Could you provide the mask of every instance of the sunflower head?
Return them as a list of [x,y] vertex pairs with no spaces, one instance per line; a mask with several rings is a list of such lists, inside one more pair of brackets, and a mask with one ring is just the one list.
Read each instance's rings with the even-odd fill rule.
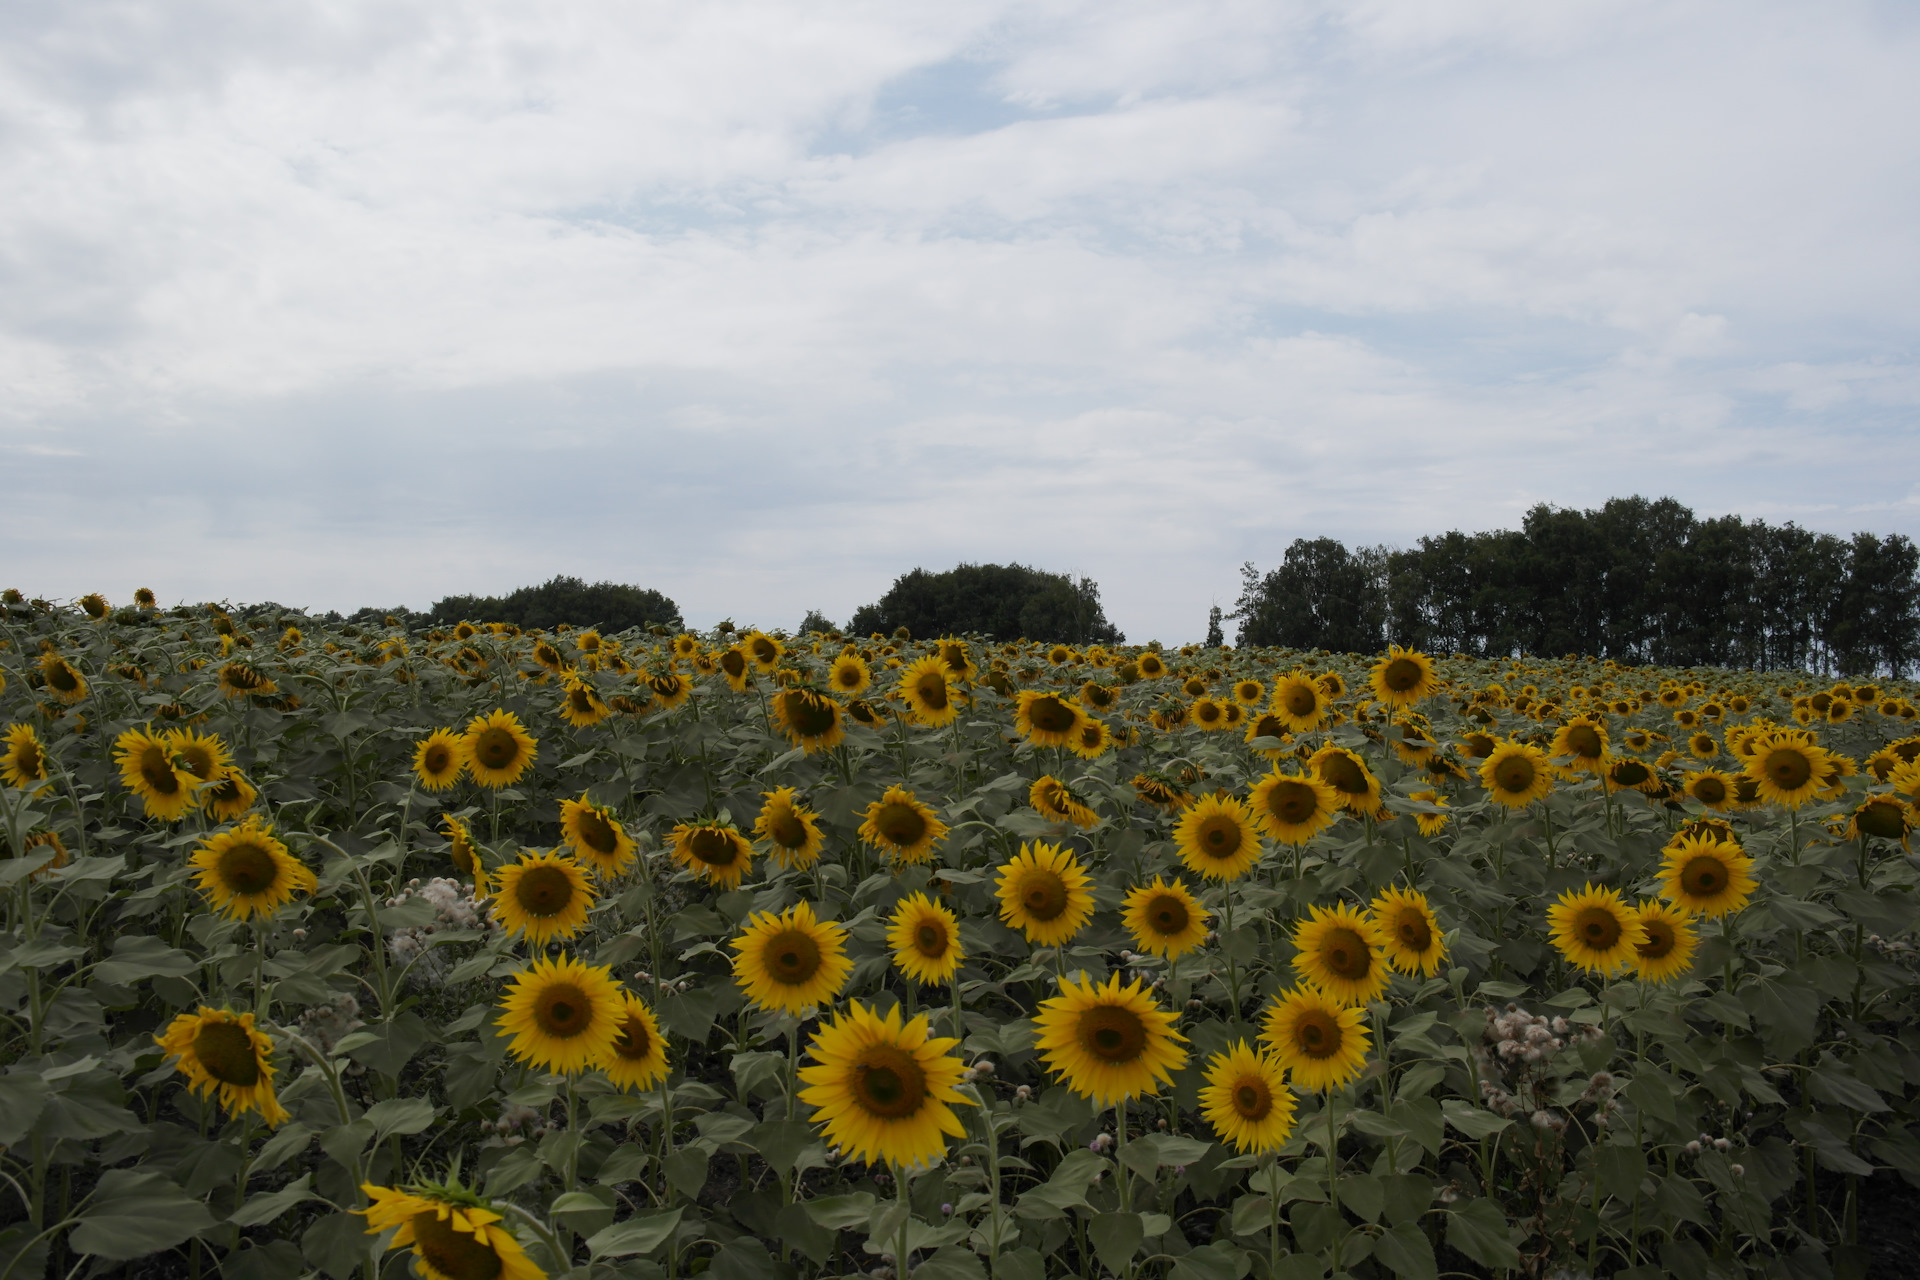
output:
[[654,1014],[644,1002],[629,993],[622,992],[618,1028],[611,1049],[601,1066],[611,1083],[622,1089],[647,1089],[666,1078],[669,1070],[666,1043]]
[[1376,699],[1393,708],[1410,706],[1438,692],[1440,687],[1432,660],[1424,654],[1393,644],[1370,671],[1369,682]]
[[612,810],[592,803],[584,793],[578,800],[563,800],[560,807],[560,823],[563,837],[577,860],[605,878],[615,878],[625,873],[637,860],[637,846]]
[[528,733],[514,713],[503,710],[497,710],[487,715],[475,717],[467,726],[465,736],[468,742],[467,765],[475,781],[489,788],[502,788],[517,782],[531,766],[538,753],[536,740]]
[[1048,691],[1024,690],[1019,693],[1015,715],[1015,729],[1036,747],[1063,747],[1069,745],[1085,714],[1077,703],[1062,694]]
[[1344,806],[1339,794],[1317,774],[1302,775],[1291,771],[1283,772],[1277,767],[1253,787],[1250,807],[1263,832],[1275,841],[1301,846],[1337,819]]
[[1550,793],[1553,788],[1552,766],[1545,753],[1530,743],[1511,741],[1497,744],[1485,758],[1479,769],[1479,777],[1490,799],[1507,808],[1523,808]]
[[197,871],[197,885],[223,914],[242,920],[273,915],[298,893],[312,893],[317,886],[315,874],[291,855],[285,844],[274,837],[272,826],[255,816],[236,828],[209,836],[188,861]]
[[49,772],[46,752],[32,724],[20,723],[8,726],[4,735],[5,751],[0,756],[0,777],[11,787],[34,787],[49,780]]
[[901,899],[890,918],[887,939],[896,966],[909,977],[929,986],[953,981],[965,957],[955,913],[917,892]]
[[571,938],[585,926],[596,892],[585,870],[573,859],[555,852],[528,851],[516,862],[499,869],[492,895],[494,916],[510,931],[522,933],[530,944],[540,947],[553,940]]
[[897,1167],[931,1162],[946,1150],[946,1137],[964,1137],[965,1131],[951,1105],[971,1102],[956,1089],[965,1067],[950,1051],[960,1043],[956,1039],[933,1037],[925,1015],[904,1021],[898,1004],[883,1017],[857,1000],[841,1015],[823,1027],[807,1048],[813,1063],[800,1070],[799,1100],[814,1108],[813,1122],[823,1125],[827,1139],[865,1162],[888,1162]]
[[802,902],[781,913],[752,913],[741,935],[732,940],[735,980],[756,1007],[796,1014],[808,1007],[829,1004],[844,985],[853,965],[845,956],[846,931],[836,923],[819,920],[809,903]]
[[1214,794],[1204,796],[1184,810],[1175,828],[1176,848],[1184,864],[1191,870],[1208,879],[1231,881],[1245,875],[1259,861],[1261,850],[1252,815],[1245,803],[1234,797]]
[[1011,927],[1021,928],[1032,946],[1060,946],[1079,932],[1095,910],[1090,877],[1070,852],[1052,844],[1037,842],[1022,846],[1019,853],[999,870],[996,890],[1002,919]]
[[511,1038],[507,1051],[518,1059],[555,1073],[571,1075],[606,1064],[624,1025],[625,1006],[622,992],[606,966],[589,966],[568,955],[553,959],[541,958],[515,976],[501,1003],[496,1025]]
[[1294,930],[1294,967],[1309,983],[1345,1005],[1361,1006],[1383,994],[1390,979],[1381,937],[1373,920],[1344,902],[1331,907],[1311,906],[1309,917]]
[[1186,1062],[1185,1037],[1173,1029],[1174,1015],[1159,1008],[1139,977],[1122,987],[1117,972],[1099,986],[1084,977],[1059,979],[1060,994],[1042,1003],[1034,1021],[1038,1032],[1036,1043],[1050,1071],[1063,1078],[1072,1090],[1102,1107],[1158,1091]]
[[1373,900],[1371,914],[1387,961],[1395,970],[1410,975],[1433,978],[1446,955],[1446,944],[1438,922],[1424,894],[1418,891],[1389,887]]
[[1361,1074],[1370,1042],[1363,1009],[1347,1006],[1316,988],[1304,985],[1279,994],[1264,1017],[1260,1039],[1268,1045],[1278,1062],[1288,1069],[1295,1084],[1310,1091],[1327,1090],[1344,1085]]
[[717,820],[679,824],[670,832],[671,855],[680,865],[699,874],[716,886],[728,889],[737,888],[751,868],[752,846],[733,825]]
[[1336,793],[1342,805],[1356,814],[1377,814],[1381,808],[1381,784],[1358,753],[1329,743],[1313,753],[1308,762],[1310,770]]
[[1101,819],[1066,783],[1050,775],[1042,775],[1029,787],[1029,804],[1044,816],[1056,822],[1069,823],[1087,829],[1097,826]]
[[1169,883],[1157,875],[1151,884],[1130,889],[1123,903],[1122,920],[1137,944],[1144,951],[1170,959],[1175,959],[1203,945],[1209,931],[1211,915],[1179,880]]
[[1288,1141],[1294,1126],[1295,1106],[1284,1067],[1273,1053],[1257,1053],[1242,1039],[1210,1058],[1205,1084],[1199,1096],[1201,1110],[1220,1140],[1244,1154],[1275,1152]]
[[1643,981],[1663,984],[1685,976],[1693,968],[1693,956],[1698,944],[1698,936],[1689,913],[1667,904],[1649,901],[1638,904],[1636,909],[1645,940],[1637,946],[1633,960],[1636,975]]
[[896,785],[891,787],[865,811],[863,823],[857,831],[861,839],[885,851],[896,863],[909,864],[925,862],[931,859],[934,845],[947,834],[949,828],[930,808],[920,802],[912,791]]
[[1638,950],[1647,940],[1637,912],[1622,900],[1617,891],[1589,884],[1579,890],[1568,890],[1548,909],[1547,918],[1555,946],[1567,960],[1585,970],[1610,975],[1634,963]]
[[255,1111],[270,1125],[276,1126],[291,1118],[278,1102],[273,1083],[272,1040],[256,1027],[254,1013],[238,1014],[201,1005],[197,1013],[181,1013],[156,1040],[164,1055],[175,1059],[176,1069],[187,1078],[190,1089],[204,1097],[215,1094],[229,1111]]
[[818,816],[803,804],[796,788],[784,787],[763,794],[763,804],[753,827],[754,834],[782,867],[804,870],[816,862],[824,845],[824,837],[818,823]]
[[1676,906],[1690,913],[1719,917],[1744,909],[1758,883],[1752,873],[1753,861],[1736,842],[1711,838],[1704,834],[1681,834],[1666,846],[1659,875],[1662,882],[1662,895]]
[[465,736],[452,729],[436,730],[416,743],[412,769],[420,786],[431,792],[440,792],[452,787],[467,770],[469,743]]

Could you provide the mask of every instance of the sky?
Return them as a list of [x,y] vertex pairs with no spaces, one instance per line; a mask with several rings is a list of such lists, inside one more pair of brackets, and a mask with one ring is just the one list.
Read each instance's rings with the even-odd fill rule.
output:
[[1633,493],[1838,532],[1920,533],[1920,15],[1912,3],[1637,0],[1032,0],[974,3],[411,0],[11,0],[0,23],[0,584],[63,600],[91,591],[348,610],[507,590],[561,573],[664,590],[689,620],[794,627],[808,608],[842,621],[912,567],[1016,561],[1097,580],[1109,616],[1134,642],[1199,640],[1211,604],[1233,605],[1243,560],[1269,569],[1298,536],[1407,546],[1424,533],[1511,527],[1536,503],[1583,507]]

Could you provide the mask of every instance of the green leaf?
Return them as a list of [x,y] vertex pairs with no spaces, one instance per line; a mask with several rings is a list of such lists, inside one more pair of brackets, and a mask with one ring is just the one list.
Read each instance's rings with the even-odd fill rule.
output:
[[245,1228],[260,1226],[275,1221],[290,1208],[306,1200],[321,1198],[310,1188],[311,1174],[303,1174],[300,1178],[279,1191],[259,1193],[249,1198],[245,1205],[231,1215],[228,1221],[236,1227]]
[[773,1233],[779,1240],[804,1253],[818,1266],[832,1258],[837,1250],[837,1233],[820,1226],[809,1215],[803,1204],[793,1203],[783,1206],[775,1216]]
[[1638,1146],[1603,1145],[1593,1148],[1593,1156],[1598,1183],[1603,1193],[1629,1203],[1638,1193],[1648,1173],[1648,1164],[1644,1151]]
[[1826,1104],[1869,1113],[1889,1110],[1888,1105],[1880,1093],[1854,1076],[1845,1065],[1828,1052],[1823,1052],[1819,1062],[1808,1074],[1809,1089],[1814,1098]]
[[353,1060],[385,1075],[397,1078],[407,1062],[429,1042],[432,1033],[418,1014],[408,1011],[399,1014],[389,1021],[369,1028],[364,1034],[369,1037],[347,1052]]
[[986,1280],[987,1274],[978,1257],[969,1250],[957,1245],[950,1244],[940,1248],[928,1258],[913,1267],[912,1276],[917,1280]]
[[847,1195],[823,1197],[803,1202],[804,1208],[813,1221],[823,1227],[835,1230],[857,1229],[866,1227],[876,1200],[871,1193],[859,1192]]
[[1519,1252],[1512,1242],[1506,1216],[1490,1201],[1482,1197],[1465,1201],[1448,1213],[1446,1237],[1450,1245],[1483,1266],[1495,1269],[1516,1270],[1520,1265]]
[[341,1212],[322,1218],[306,1230],[301,1237],[301,1252],[307,1262],[335,1280],[352,1280],[379,1248],[379,1236],[366,1234],[366,1218],[356,1214]]
[[1374,1255],[1403,1280],[1437,1280],[1438,1269],[1431,1243],[1425,1233],[1414,1223],[1404,1222],[1378,1236],[1374,1243]]
[[550,1210],[552,1216],[578,1235],[590,1236],[610,1226],[615,1212],[611,1190],[600,1189],[605,1198],[591,1190],[584,1189],[562,1194],[553,1201]]
[[168,946],[160,939],[147,934],[130,934],[116,939],[111,957],[95,966],[92,972],[98,980],[121,985],[133,985],[143,980],[161,976],[183,978],[197,974],[199,963],[189,953]]
[[1107,1159],[1083,1148],[1074,1148],[1064,1156],[1047,1183],[1023,1193],[1016,1202],[1013,1213],[1018,1217],[1042,1219],[1063,1217],[1073,1208],[1090,1208],[1086,1198],[1086,1190],[1108,1165]]
[[1676,1121],[1677,1114],[1673,1089],[1666,1076],[1650,1064],[1643,1064],[1622,1091],[1625,1097],[1646,1114],[1668,1122]]
[[817,1136],[812,1125],[806,1121],[794,1119],[766,1121],[754,1127],[751,1133],[751,1143],[771,1168],[782,1175],[792,1169],[809,1147],[821,1141]]
[[387,1099],[377,1103],[367,1110],[362,1119],[372,1124],[376,1142],[393,1135],[408,1136],[422,1132],[430,1126],[438,1116],[440,1109],[423,1097]]
[[175,1184],[157,1173],[113,1168],[104,1173],[68,1241],[74,1252],[124,1262],[168,1249],[215,1225],[204,1204],[186,1196]]
[[15,1070],[0,1076],[0,1146],[12,1147],[21,1141],[39,1118],[46,1105],[51,1091],[49,1086],[38,1072]]
[[1001,1254],[997,1262],[997,1270],[1000,1280],[1046,1280],[1046,1268],[1044,1260],[1035,1248],[1025,1247]]
[[54,967],[86,955],[85,948],[43,939],[23,944],[10,950],[0,962],[0,973],[14,968],[31,969]]
[[697,1198],[706,1184],[709,1159],[709,1151],[699,1146],[685,1146],[666,1157],[664,1167],[669,1183],[682,1194],[690,1198]]
[[1176,1259],[1171,1272],[1171,1280],[1241,1280],[1251,1269],[1251,1257],[1247,1251],[1222,1241],[1217,1241],[1193,1250]]
[[1459,1099],[1444,1099],[1440,1105],[1446,1122],[1470,1139],[1479,1139],[1501,1131],[1511,1126],[1513,1121]]
[[1342,1206],[1369,1222],[1378,1222],[1384,1202],[1384,1189],[1379,1179],[1363,1175],[1340,1178],[1337,1189]]
[[1097,1256],[1107,1268],[1117,1274],[1125,1274],[1128,1264],[1134,1256],[1144,1238],[1144,1230],[1138,1213],[1100,1213],[1087,1222],[1087,1233]]
[[1379,1178],[1383,1191],[1383,1211],[1387,1220],[1392,1224],[1418,1223],[1431,1204],[1434,1196],[1434,1188],[1429,1179],[1419,1174],[1384,1175]]

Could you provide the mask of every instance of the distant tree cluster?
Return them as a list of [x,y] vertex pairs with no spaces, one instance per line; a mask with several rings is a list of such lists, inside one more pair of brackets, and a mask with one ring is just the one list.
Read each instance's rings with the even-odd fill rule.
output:
[[889,633],[902,626],[921,638],[963,633],[981,633],[1003,642],[1028,637],[1076,644],[1121,643],[1125,637],[1104,615],[1096,582],[1086,576],[1078,579],[1017,564],[962,564],[949,571],[937,574],[918,568],[898,578],[878,601],[857,609],[847,629],[854,634]]
[[677,628],[685,625],[675,602],[656,590],[609,582],[589,584],[577,577],[557,576],[542,585],[520,588],[504,596],[450,596],[435,602],[425,619],[432,625],[449,625],[460,621],[513,623],[523,628],[550,629],[563,622],[578,627],[595,627],[611,633],[654,624]]
[[1262,575],[1251,562],[1242,567],[1243,588],[1231,617],[1239,620],[1238,644],[1371,652],[1392,641],[1434,651],[1482,656],[1581,653],[1636,663],[1901,675],[1920,664],[1920,547],[1903,535],[1856,534],[1849,538],[1734,516],[1701,519],[1675,500],[1631,497],[1585,511],[1536,505],[1518,530],[1424,536],[1415,548],[1348,547],[1333,538],[1301,539],[1290,544],[1280,566]]

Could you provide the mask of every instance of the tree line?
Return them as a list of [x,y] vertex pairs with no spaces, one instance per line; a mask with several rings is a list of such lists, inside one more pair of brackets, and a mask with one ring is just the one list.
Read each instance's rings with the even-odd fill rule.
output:
[[1612,499],[1596,510],[1532,507],[1517,530],[1426,535],[1413,548],[1349,547],[1332,538],[1297,539],[1287,547],[1280,565],[1262,574],[1250,561],[1242,569],[1242,591],[1229,618],[1238,619],[1238,643],[1372,653],[1391,642],[1476,656],[1581,654],[1669,666],[1718,666],[1900,676],[1920,665],[1920,550],[1908,536],[1855,533],[1850,538],[1731,515],[1702,519],[1676,500]]

